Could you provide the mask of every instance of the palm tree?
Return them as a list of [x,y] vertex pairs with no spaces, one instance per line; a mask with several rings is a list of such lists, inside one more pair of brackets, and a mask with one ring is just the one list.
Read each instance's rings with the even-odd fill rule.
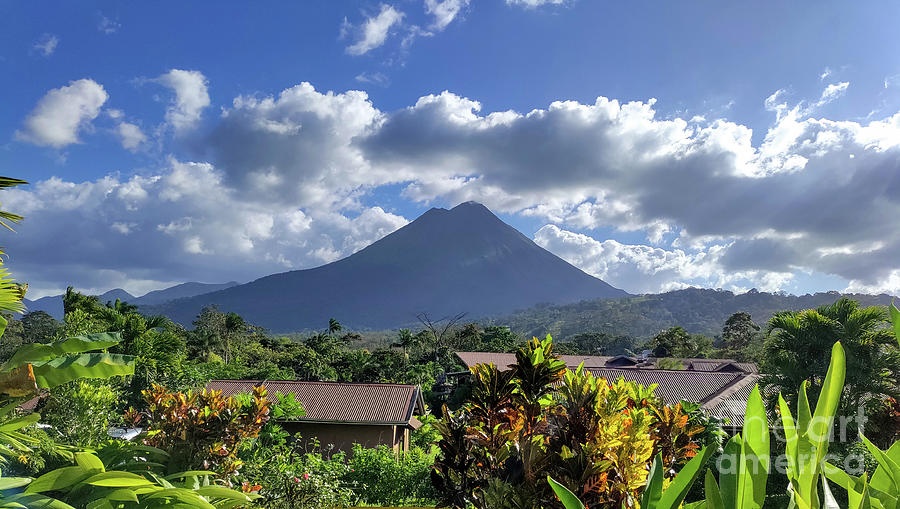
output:
[[797,391],[803,381],[809,382],[809,401],[816,401],[828,367],[830,346],[840,340],[847,354],[847,370],[845,388],[840,407],[841,416],[856,415],[858,409],[882,398],[900,396],[900,352],[889,328],[887,310],[878,306],[862,307],[854,300],[842,298],[832,304],[823,306],[814,310],[778,312],[769,321],[762,365],[763,383],[769,388],[770,404],[774,404],[779,390],[790,403],[796,401]]

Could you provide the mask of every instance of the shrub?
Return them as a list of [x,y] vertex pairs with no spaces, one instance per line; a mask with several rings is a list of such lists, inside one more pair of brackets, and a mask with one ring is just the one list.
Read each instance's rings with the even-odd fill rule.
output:
[[136,427],[144,422],[147,428],[143,439],[144,443],[167,451],[171,454],[170,471],[175,472],[198,467],[205,469],[217,469],[223,473],[230,474],[237,470],[241,464],[237,457],[238,448],[242,441],[256,437],[269,419],[269,401],[264,387],[255,387],[250,402],[244,405],[235,397],[223,398],[221,391],[203,390],[199,392],[173,393],[154,383],[151,389],[143,391],[149,409],[144,415],[131,410],[126,414],[126,422]]
[[442,504],[457,507],[473,505],[477,508],[559,507],[559,503],[545,479],[549,474],[574,491],[591,507],[631,507],[646,483],[652,457],[659,456],[659,471],[670,478],[675,468],[696,455],[699,448],[697,437],[706,434],[706,424],[679,405],[667,407],[654,395],[654,388],[620,380],[611,384],[580,368],[574,372],[568,371],[553,351],[550,336],[544,342],[534,339],[516,353],[517,363],[502,371],[492,364],[474,366],[471,393],[459,411],[451,412],[444,406],[442,419],[434,424],[442,436],[432,478]]
[[296,447],[300,440],[293,439],[276,424],[268,424],[266,433],[252,444],[242,449],[240,457],[245,461],[245,466],[235,477],[244,487],[257,488],[264,501],[264,507],[272,508],[310,509],[324,507],[348,507],[354,499],[353,487],[344,478],[351,471],[342,452],[328,458],[317,452],[309,452]]
[[349,471],[344,477],[350,485],[355,486],[356,503],[383,506],[423,505],[433,502],[437,497],[430,480],[431,467],[434,461],[434,455],[418,447],[412,447],[408,452],[398,454],[388,447],[383,445],[376,448],[367,449],[356,443],[349,461]]
[[82,447],[94,447],[109,439],[108,430],[110,424],[121,418],[114,409],[121,392],[107,382],[79,380],[53,389],[42,410],[43,420],[54,427],[65,443]]

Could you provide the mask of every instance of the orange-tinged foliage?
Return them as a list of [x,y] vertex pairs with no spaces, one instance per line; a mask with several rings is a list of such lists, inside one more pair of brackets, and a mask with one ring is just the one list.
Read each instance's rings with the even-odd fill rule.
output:
[[265,387],[255,387],[247,403],[235,397],[223,398],[221,391],[212,390],[192,391],[185,393],[167,391],[164,387],[154,384],[151,388],[142,392],[149,409],[144,413],[138,413],[132,409],[126,412],[125,421],[134,426],[143,424],[147,429],[145,444],[169,451],[173,459],[170,469],[174,471],[198,467],[205,469],[215,468],[225,473],[232,473],[241,466],[236,457],[238,446],[243,440],[255,438],[269,418],[269,402]]
[[548,484],[540,481],[550,475],[578,494],[589,508],[633,508],[646,483],[650,463],[657,452],[663,453],[669,469],[695,455],[698,448],[695,437],[703,428],[692,425],[689,416],[680,405],[667,407],[654,394],[655,386],[645,387],[622,380],[611,382],[594,376],[582,368],[569,372],[554,353],[549,337],[544,341],[532,340],[516,354],[517,363],[503,372],[492,364],[472,367],[472,388],[470,397],[459,411],[452,413],[444,409],[444,418],[436,427],[442,432],[441,453],[436,462],[432,478],[445,506],[462,507],[471,504],[478,508],[497,507],[560,507]]

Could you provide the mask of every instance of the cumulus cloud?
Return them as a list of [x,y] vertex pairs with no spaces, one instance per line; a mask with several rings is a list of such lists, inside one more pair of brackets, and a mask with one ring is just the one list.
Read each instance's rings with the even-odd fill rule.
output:
[[[654,100],[623,102],[601,96],[591,103],[559,101],[535,110],[483,112],[480,102],[448,92],[421,97],[412,105],[393,112],[380,111],[363,91],[323,92],[304,82],[275,96],[240,96],[216,119],[208,137],[199,141],[208,160],[188,163],[175,160],[155,174],[78,183],[50,179],[31,192],[16,190],[9,210],[21,210],[42,238],[24,252],[38,260],[64,256],[48,246],[69,238],[104,238],[95,231],[114,231],[123,244],[107,246],[117,260],[115,269],[141,280],[188,279],[212,281],[249,278],[281,269],[307,267],[345,255],[404,223],[405,219],[362,203],[385,186],[402,189],[402,197],[424,205],[478,200],[498,212],[528,216],[545,224],[535,240],[581,267],[630,291],[657,291],[695,284],[735,289],[783,289],[797,273],[838,276],[850,287],[900,292],[895,262],[900,258],[900,223],[878,219],[900,216],[900,113],[867,122],[811,118],[805,109],[777,93],[763,105],[775,113],[771,126],[756,142],[750,127],[720,118],[690,119],[657,116]],[[68,253],[81,268],[96,267],[102,247],[71,240],[79,253]],[[646,236],[647,243],[627,244],[595,237],[608,228]],[[159,246],[164,254],[143,252],[147,246]],[[83,231],[59,226],[84,222]]]
[[38,41],[33,44],[32,48],[44,57],[47,57],[53,54],[59,43],[59,39],[55,35],[49,34],[44,34]]
[[[408,197],[425,202],[439,199],[449,201],[479,200],[500,211],[527,214],[583,228],[611,227],[631,231],[677,231],[676,244],[688,247],[722,245],[719,262],[725,270],[779,274],[803,269],[836,275],[859,285],[888,281],[891,264],[900,256],[900,230],[870,219],[900,216],[900,170],[898,166],[900,115],[867,123],[808,118],[799,107],[786,105],[778,95],[767,102],[779,115],[758,146],[753,145],[751,128],[721,119],[694,124],[679,118],[657,119],[652,101],[624,103],[601,97],[591,105],[561,100],[540,111],[480,113],[480,103],[447,92],[420,99],[416,105],[391,115],[374,134],[363,140],[370,163],[417,175],[405,192]],[[850,246],[846,252],[819,252],[819,248]]]
[[102,85],[90,79],[81,79],[59,88],[50,90],[40,100],[24,121],[23,129],[16,132],[16,138],[38,145],[60,148],[79,142],[78,132],[91,129],[91,121],[97,117],[108,96]]
[[[407,223],[406,219],[376,207],[361,207],[347,213],[248,200],[241,192],[225,185],[225,175],[210,164],[170,160],[167,166],[152,174],[121,179],[115,176],[79,183],[53,178],[33,184],[31,190],[15,189],[5,195],[4,205],[27,216],[27,225],[15,239],[15,255],[9,262],[19,279],[30,282],[34,288],[51,294],[71,282],[81,288],[96,288],[115,283],[130,291],[149,282],[248,280],[273,272],[313,266],[348,255]],[[60,254],[59,245],[69,246]]]
[[445,29],[459,14],[461,10],[468,6],[470,0],[425,0],[425,12],[433,17],[433,21],[431,25],[431,30],[441,31]]
[[138,125],[127,122],[121,122],[115,127],[115,132],[124,148],[131,151],[136,151],[141,145],[147,141],[147,137],[142,131]]
[[318,92],[309,82],[281,91],[278,97],[237,97],[230,108],[226,109],[208,141],[213,161],[224,173],[231,184],[242,187],[248,194],[286,203],[303,203],[327,208],[350,206],[354,195],[359,189],[397,181],[403,177],[370,165],[355,141],[377,129],[385,116],[369,100],[366,92],[350,91],[342,93]]
[[382,4],[379,13],[367,18],[360,26],[353,26],[345,19],[341,31],[342,37],[354,37],[357,41],[346,48],[346,52],[351,55],[362,55],[383,45],[387,39],[392,28],[402,23],[404,13],[387,4]]
[[166,122],[174,128],[176,133],[184,132],[193,128],[201,118],[202,111],[211,104],[208,92],[208,83],[206,78],[200,71],[173,69],[155,79],[157,82],[169,88],[174,92],[175,96],[166,111]]

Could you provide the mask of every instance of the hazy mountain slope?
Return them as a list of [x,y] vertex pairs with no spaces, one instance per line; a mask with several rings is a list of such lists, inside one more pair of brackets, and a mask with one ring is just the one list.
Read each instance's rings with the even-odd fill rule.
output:
[[[743,294],[717,290],[692,288],[659,294],[644,295],[618,299],[596,300],[558,306],[541,306],[493,319],[492,323],[508,325],[515,331],[531,336],[543,337],[548,333],[563,340],[584,332],[605,332],[642,337],[650,336],[666,328],[677,325],[693,333],[702,333],[712,336],[720,334],[725,321],[733,312],[744,311],[750,313],[756,323],[764,327],[769,318],[777,311],[809,309],[833,302],[842,296],[837,292],[816,293],[799,296],[751,291]],[[888,305],[893,298],[887,295],[846,294],[864,305]]]
[[[141,306],[146,305],[159,304],[174,299],[194,296],[236,286],[238,282],[233,282],[218,284],[211,284],[191,282],[173,286],[165,289],[152,291],[140,297],[136,297],[122,289],[116,289],[110,290],[98,296],[99,301],[104,304],[108,302],[113,302],[117,299]],[[58,319],[63,318],[63,295],[57,295],[44,297],[32,301],[25,299],[25,304],[28,312],[37,311],[43,311]]]
[[[62,319],[64,314],[63,299],[62,295],[48,296],[32,301],[25,299],[24,303],[26,306],[26,312],[43,311],[58,319]],[[108,291],[98,296],[100,303],[114,302],[117,298],[122,301],[132,302],[136,298],[123,289],[117,288]]]
[[189,324],[204,306],[215,303],[221,310],[238,312],[250,322],[277,331],[292,331],[323,327],[332,316],[347,325],[358,328],[387,328],[414,323],[418,313],[425,312],[436,318],[463,312],[473,318],[507,313],[532,306],[539,302],[566,303],[589,299],[620,297],[628,294],[584,272],[542,248],[494,215],[482,205],[470,201],[448,210],[433,208],[411,223],[347,258],[312,269],[279,273],[224,290],[147,308],[147,312],[161,312],[181,323]]
[[134,300],[133,303],[140,305],[148,305],[157,304],[176,299],[191,297],[230,288],[239,284],[235,280],[227,283],[215,284],[192,282],[185,283],[173,286],[165,289],[152,291]]

